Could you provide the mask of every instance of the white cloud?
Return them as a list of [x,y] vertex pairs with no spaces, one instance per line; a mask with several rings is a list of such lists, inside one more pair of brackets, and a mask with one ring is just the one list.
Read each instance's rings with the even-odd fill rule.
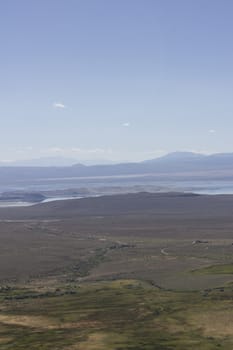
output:
[[87,149],[89,148],[68,147],[63,147],[65,148],[55,146],[53,147],[45,148],[40,150],[40,153],[44,155],[54,154],[66,156],[83,156],[94,155],[92,156],[98,155],[111,154],[113,150],[109,149],[99,148],[93,148]]
[[7,163],[11,163],[15,161],[12,159],[4,159],[4,158],[0,160],[0,162]]
[[81,148],[73,147],[71,148],[71,152],[76,153],[81,153],[82,151],[82,149]]
[[54,108],[59,109],[64,109],[67,107],[62,103],[58,102],[54,102],[53,105]]
[[88,153],[95,153],[93,154],[98,153],[104,153],[107,151],[105,149],[97,148],[93,149],[89,149],[85,151]]
[[126,122],[122,124],[122,126],[127,127],[131,126],[130,125],[130,123],[128,122]]
[[153,155],[160,156],[164,155],[168,153],[168,151],[161,149],[154,149],[156,150],[152,150],[137,152],[138,154],[140,153],[142,155],[149,155],[147,156]]
[[40,151],[41,153],[46,155],[49,154],[56,154],[63,155],[65,151],[63,148],[54,146],[55,147],[46,148],[48,149],[43,149]]
[[217,132],[216,131],[215,129],[211,129],[207,131],[212,134]]
[[74,153],[81,154],[96,154],[111,153],[111,150],[107,149],[98,148],[90,149],[83,149],[74,147],[69,150],[70,151]]

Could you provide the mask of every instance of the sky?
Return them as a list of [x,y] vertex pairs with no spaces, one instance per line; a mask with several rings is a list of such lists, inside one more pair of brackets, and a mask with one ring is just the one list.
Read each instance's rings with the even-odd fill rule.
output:
[[138,161],[157,157],[166,153],[181,150],[206,153],[233,152],[233,44],[232,0],[19,0],[0,0],[0,150],[0,161],[7,161],[43,157],[71,157],[81,161],[88,160]]

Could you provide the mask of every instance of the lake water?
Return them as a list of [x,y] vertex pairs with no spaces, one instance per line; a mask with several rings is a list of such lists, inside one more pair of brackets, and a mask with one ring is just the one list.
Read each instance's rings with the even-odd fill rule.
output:
[[[126,178],[122,179],[116,178],[101,178],[97,179],[89,178],[84,179],[70,178],[64,178],[62,179],[51,179],[29,183],[18,183],[0,186],[0,192],[20,190],[21,191],[52,191],[69,189],[88,188],[90,189],[95,188],[100,188],[98,195],[104,194],[101,189],[105,187],[124,187],[126,192],[130,187],[139,186],[139,191],[160,192],[166,192],[170,191],[181,192],[191,192],[199,194],[206,194],[210,195],[219,194],[233,194],[233,181],[205,181],[201,180],[189,181],[165,181],[141,178]],[[33,203],[21,202],[13,202],[10,201],[6,202],[0,202],[0,207],[27,206],[35,204]],[[56,200],[61,200],[72,199],[75,197],[69,196],[57,196],[47,199],[43,202],[48,202]],[[74,198],[83,198],[81,196]]]
[[17,181],[7,184],[0,184],[0,193],[7,191],[39,191],[51,191],[69,189],[88,188],[115,187],[127,187],[138,186],[146,188],[153,188],[164,191],[168,190],[181,191],[191,191],[196,193],[215,194],[233,194],[233,180],[219,180],[215,181],[199,180],[190,181],[180,180],[168,180],[164,181],[160,179],[152,179],[143,177],[139,178],[125,177],[121,178],[107,177],[105,178],[76,178],[44,179],[31,182]]

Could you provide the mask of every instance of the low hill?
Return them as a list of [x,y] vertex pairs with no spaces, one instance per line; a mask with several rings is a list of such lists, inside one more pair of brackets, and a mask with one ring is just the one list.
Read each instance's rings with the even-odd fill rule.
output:
[[180,218],[183,216],[197,217],[221,217],[233,215],[233,195],[217,195],[213,196],[207,195],[199,195],[188,193],[144,193],[115,195],[92,198],[88,198],[56,201],[52,202],[34,205],[29,207],[11,208],[0,208],[0,220],[42,219],[58,219],[75,218],[78,216],[107,216],[136,214],[138,213],[166,217],[166,215],[173,215]]

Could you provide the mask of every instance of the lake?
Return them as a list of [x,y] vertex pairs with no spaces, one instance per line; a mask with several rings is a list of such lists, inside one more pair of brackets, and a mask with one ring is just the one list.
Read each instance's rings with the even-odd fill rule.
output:
[[[210,195],[219,194],[233,194],[233,180],[231,181],[220,180],[216,181],[197,180],[193,181],[176,180],[164,181],[156,179],[142,178],[98,178],[85,178],[87,179],[79,178],[62,178],[60,179],[46,179],[30,182],[17,182],[13,184],[1,185],[0,188],[0,192],[11,191],[33,191],[37,192],[44,191],[56,191],[70,189],[86,188],[91,189],[99,189],[99,193],[96,195],[106,194],[102,189],[108,187],[113,188],[121,188],[127,192],[130,188],[135,187],[135,190],[138,186],[138,191],[159,192],[175,191],[176,192],[191,192],[199,194],[206,194]],[[0,207],[26,206],[33,205],[35,203],[5,201],[0,203]],[[57,200],[65,200],[74,198],[73,196],[66,196],[56,195],[46,199],[43,201],[46,202]],[[75,198],[82,198],[85,197],[81,195]]]

